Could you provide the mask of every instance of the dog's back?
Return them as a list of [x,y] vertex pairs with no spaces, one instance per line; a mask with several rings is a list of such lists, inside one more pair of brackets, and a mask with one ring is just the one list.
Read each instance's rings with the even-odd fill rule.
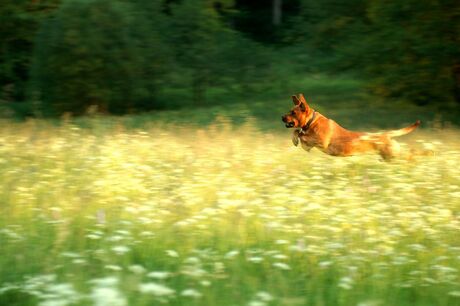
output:
[[292,96],[295,107],[287,114],[281,117],[287,128],[297,128],[301,130],[295,130],[293,136],[293,142],[296,146],[300,140],[303,148],[308,151],[312,148],[316,147],[327,154],[335,156],[348,156],[369,151],[377,151],[386,161],[399,153],[399,144],[391,138],[404,135],[411,132],[420,125],[420,121],[401,129],[377,133],[371,133],[351,131],[344,128],[331,119],[329,119],[310,108],[302,94],[298,96]]

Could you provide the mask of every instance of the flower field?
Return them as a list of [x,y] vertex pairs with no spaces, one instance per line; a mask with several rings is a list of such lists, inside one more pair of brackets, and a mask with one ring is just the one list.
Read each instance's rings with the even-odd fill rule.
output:
[[287,131],[265,133],[248,124],[237,128],[223,121],[204,128],[189,126],[171,128],[155,126],[136,130],[117,125],[82,128],[70,123],[54,125],[40,121],[0,124],[0,305],[42,306],[89,305],[101,306],[194,305],[230,306],[319,305],[357,305],[361,306],[394,305],[460,305],[460,133],[456,131],[417,131],[408,138],[414,145],[435,150],[435,155],[384,163],[375,155],[346,158],[334,158],[318,152],[307,153],[293,146]]

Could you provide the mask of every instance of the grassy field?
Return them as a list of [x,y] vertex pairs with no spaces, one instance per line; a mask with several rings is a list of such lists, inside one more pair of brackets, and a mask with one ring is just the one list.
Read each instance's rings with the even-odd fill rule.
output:
[[[433,112],[406,105],[404,109],[375,104],[372,112],[362,106],[367,98],[348,95],[347,103],[342,103],[337,92],[319,98],[314,107],[350,127],[399,127],[422,116],[428,127],[403,138],[410,146],[435,150],[435,156],[383,163],[374,155],[346,158],[334,158],[318,152],[307,153],[291,145],[290,132],[285,130],[279,118],[290,105],[289,99],[269,98],[227,107],[218,103],[199,110],[179,110],[139,116],[86,118],[57,122],[34,120],[21,123],[6,121],[0,122],[0,306],[39,306],[89,305],[103,306],[192,305],[232,306],[317,305],[357,305],[361,306],[394,305],[460,305],[460,132],[454,128],[440,129]],[[342,82],[342,96],[353,87]]]

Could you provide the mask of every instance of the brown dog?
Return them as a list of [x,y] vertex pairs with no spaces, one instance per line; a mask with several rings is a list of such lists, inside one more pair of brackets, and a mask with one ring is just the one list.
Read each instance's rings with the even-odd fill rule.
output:
[[297,96],[291,96],[295,105],[291,111],[282,117],[282,120],[285,124],[287,128],[296,128],[293,134],[292,141],[296,147],[300,140],[302,148],[309,152],[314,146],[327,154],[334,156],[349,156],[370,151],[376,151],[381,155],[384,160],[389,160],[393,157],[399,154],[400,148],[398,143],[391,138],[411,133],[420,123],[419,119],[416,123],[404,128],[380,133],[357,132],[346,130],[335,122],[310,108],[305,99],[302,93]]

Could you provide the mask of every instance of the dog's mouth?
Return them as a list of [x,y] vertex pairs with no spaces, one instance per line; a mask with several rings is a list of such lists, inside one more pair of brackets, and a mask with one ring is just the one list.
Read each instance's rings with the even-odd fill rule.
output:
[[289,115],[284,115],[283,117],[282,115],[282,120],[285,124],[286,129],[287,128],[291,128],[295,126],[295,120],[291,120],[293,119],[288,116]]

